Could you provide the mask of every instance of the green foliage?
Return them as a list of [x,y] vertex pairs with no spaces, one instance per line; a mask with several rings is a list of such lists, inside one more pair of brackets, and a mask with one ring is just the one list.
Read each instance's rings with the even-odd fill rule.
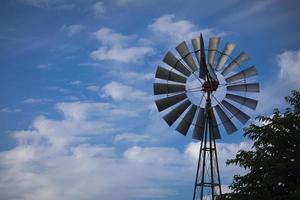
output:
[[244,136],[253,141],[253,148],[249,151],[240,150],[237,154],[235,158],[227,161],[227,165],[237,165],[246,169],[248,173],[244,175],[235,175],[233,182],[230,186],[232,193],[228,193],[224,195],[223,199],[240,200],[249,200],[253,199],[258,200],[265,200],[269,199],[276,200],[300,200],[300,91],[293,91],[291,97],[286,97],[286,101],[292,106],[283,113],[278,110],[274,110],[273,116],[261,116],[257,117],[260,125],[251,124],[245,131]]

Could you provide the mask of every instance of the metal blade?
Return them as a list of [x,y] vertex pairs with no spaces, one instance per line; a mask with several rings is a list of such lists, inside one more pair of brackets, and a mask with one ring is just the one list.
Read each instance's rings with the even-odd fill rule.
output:
[[229,99],[238,103],[242,105],[244,105],[249,108],[255,110],[257,105],[258,101],[256,100],[241,96],[232,94],[227,93],[229,94],[226,94],[225,98]]
[[160,112],[166,109],[187,98],[187,95],[184,93],[180,93],[182,94],[178,94],[173,96],[168,96],[168,97],[157,100],[155,100],[156,105],[159,111]]
[[165,80],[173,81],[175,82],[186,83],[187,78],[178,74],[175,73],[160,66],[158,66],[156,71],[155,78],[157,78]]
[[241,123],[245,124],[250,118],[250,116],[249,116],[242,111],[231,104],[225,100],[224,99],[221,103],[224,107],[232,113]]
[[207,67],[208,72],[211,78],[215,80],[215,81],[219,81],[218,80],[213,68],[212,69],[212,65],[208,64]]
[[201,140],[203,139],[205,124],[205,109],[199,107],[197,117],[195,126],[193,132],[192,138],[194,139]]
[[220,139],[221,138],[217,122],[215,117],[214,112],[211,108],[209,111],[210,112],[211,120],[212,120],[211,122],[211,126],[214,138],[216,139]]
[[[201,55],[200,68],[203,69],[204,69],[204,73],[206,76],[207,72],[207,66],[206,61],[205,48],[203,39],[202,34],[201,32],[200,37],[200,51]],[[203,76],[202,75],[202,72],[199,72],[199,77]]]
[[219,117],[222,122],[223,125],[227,133],[230,134],[236,131],[237,131],[237,129],[234,124],[233,124],[231,120],[221,108],[219,105],[217,105],[214,107]]
[[253,92],[259,92],[259,84],[257,83],[248,83],[250,84],[245,84],[233,85],[227,86],[227,90],[232,91],[238,91]]
[[222,69],[226,62],[229,57],[235,48],[236,45],[233,43],[226,43],[226,44],[223,50],[222,54],[219,59],[218,63],[216,67],[216,71],[217,69],[218,71]]
[[201,79],[205,79],[205,70],[201,65],[201,59],[200,44],[200,37],[198,37],[193,39],[192,38],[192,43],[196,56],[197,62],[198,60],[198,64],[200,67],[200,72],[199,76]]
[[173,53],[169,51],[165,56],[163,60],[163,62],[164,62],[178,71],[187,76],[189,76],[191,73],[184,65],[179,59],[177,59]]
[[193,122],[193,118],[194,118],[197,107],[198,106],[192,105],[189,110],[184,117],[177,127],[176,130],[181,133],[181,134],[186,135],[192,122]]
[[240,72],[229,77],[225,79],[227,83],[229,83],[239,80],[253,76],[257,75],[257,72],[255,66],[251,66],[253,67],[250,67]]
[[209,39],[208,57],[208,64],[214,65],[215,63],[215,55],[218,49],[218,48],[220,41],[220,37],[213,37]]
[[188,49],[188,47],[185,41],[183,41],[183,42],[179,44],[176,48],[176,49],[180,55],[187,64],[192,71],[193,72],[195,72],[197,69],[197,67],[195,63],[193,58]]
[[226,66],[222,73],[222,75],[226,76],[229,72],[233,71],[236,67],[240,66],[241,64],[249,59],[249,57],[246,53],[242,52],[227,66]]
[[179,105],[168,113],[163,117],[165,121],[166,121],[169,126],[171,126],[180,116],[191,104],[191,103],[188,99],[186,100]]
[[173,84],[158,83],[155,83],[153,84],[154,88],[154,95],[165,94],[179,92],[184,92],[185,90],[185,85]]

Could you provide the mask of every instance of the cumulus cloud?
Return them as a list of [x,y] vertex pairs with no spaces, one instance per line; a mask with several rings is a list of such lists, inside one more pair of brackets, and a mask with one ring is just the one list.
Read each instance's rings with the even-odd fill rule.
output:
[[287,82],[290,84],[300,87],[299,76],[300,78],[300,50],[296,51],[292,51],[290,50],[282,53],[277,56],[277,60],[280,71],[279,74],[280,79],[285,82],[280,82],[283,83]]
[[156,19],[153,23],[148,26],[149,30],[158,35],[161,39],[165,40],[165,38],[171,39],[174,42],[179,42],[183,40],[189,40],[197,36],[199,36],[200,32],[206,37],[218,35],[220,36],[224,35],[228,34],[224,32],[223,33],[219,33],[217,34],[215,30],[210,28],[201,29],[190,21],[186,20],[176,20],[174,14],[170,14],[168,15],[164,15]]
[[85,26],[81,24],[76,24],[72,25],[63,25],[60,30],[64,32],[70,37],[83,31],[86,29],[86,26]]
[[95,16],[98,17],[102,16],[105,12],[105,8],[103,2],[99,1],[100,2],[96,2],[93,6],[92,8]]
[[153,139],[150,136],[146,135],[130,133],[122,133],[124,134],[119,134],[114,137],[114,141],[116,142],[120,142],[135,143],[135,144],[138,143],[143,142],[150,141]]
[[102,97],[110,97],[114,100],[119,101],[125,100],[132,101],[145,101],[152,100],[152,97],[150,96],[145,92],[138,90],[135,89],[130,86],[117,82],[113,81],[104,86],[103,85],[102,92],[103,90]]
[[284,106],[287,106],[285,102],[284,97],[289,95],[291,90],[300,88],[300,85],[298,80],[300,76],[300,50],[293,51],[291,50],[287,50],[277,55],[275,59],[278,67],[278,74],[267,84],[262,86],[262,89],[260,95],[260,101],[257,110],[262,113],[266,112],[271,112],[275,108],[284,108]]
[[136,37],[132,35],[127,36],[116,32],[111,29],[107,28],[102,28],[94,33],[95,38],[101,42],[102,46],[90,54],[91,58],[98,61],[106,60],[110,60],[125,63],[137,63],[142,62],[145,56],[153,53],[153,48],[146,46],[133,46],[128,44],[132,42],[132,38]]

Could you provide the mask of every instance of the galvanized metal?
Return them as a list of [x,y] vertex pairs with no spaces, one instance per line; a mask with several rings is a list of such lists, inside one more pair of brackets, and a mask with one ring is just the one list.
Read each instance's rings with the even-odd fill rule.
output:
[[177,51],[189,67],[192,71],[193,72],[195,72],[197,69],[197,67],[191,54],[188,49],[187,45],[185,41],[183,41],[183,42],[179,44],[176,48]]
[[198,106],[192,105],[189,110],[185,115],[184,117],[178,125],[176,129],[179,132],[184,135],[186,135],[193,120],[195,115],[196,109],[197,111],[197,107]]
[[251,117],[236,107],[225,100],[224,99],[221,103],[226,109],[232,113],[232,115],[236,117],[241,123],[245,124],[250,118]]
[[175,84],[159,83],[155,83],[153,84],[154,90],[154,95],[164,94],[180,92],[184,92],[185,90],[185,85]]
[[259,92],[259,84],[257,83],[249,83],[245,84],[240,84],[227,86],[227,90],[232,91],[236,91],[251,92]]
[[250,98],[237,95],[233,94],[227,93],[225,97],[226,98],[238,103],[247,107],[254,110],[256,109],[258,101]]
[[220,41],[220,37],[211,37],[209,40],[208,56],[208,64],[213,65],[215,65],[215,55],[218,50],[218,48]]
[[160,112],[170,107],[183,100],[187,98],[187,97],[186,93],[182,93],[180,94],[175,95],[171,96],[168,96],[164,98],[156,100],[155,101],[157,107],[159,111]]
[[163,60],[163,62],[164,62],[175,69],[179,72],[185,75],[185,76],[189,76],[191,73],[181,61],[177,58],[176,57],[173,53],[169,51],[165,56]]
[[222,109],[219,105],[216,105],[214,108],[216,111],[225,129],[228,134],[232,134],[233,132],[237,131],[237,129],[235,125],[233,124],[231,120],[227,115]]
[[243,64],[243,63],[249,59],[249,57],[245,52],[241,52],[229,65],[225,67],[222,73],[225,76],[229,73],[234,70],[239,66]]
[[182,83],[186,83],[187,79],[187,78],[171,71],[171,70],[166,69],[160,66],[158,66],[156,71],[155,78],[163,79],[164,80],[177,82]]
[[233,43],[229,43],[230,42],[226,43],[226,44],[221,55],[217,64],[216,69],[217,71],[221,70],[224,66],[229,57],[235,48],[236,45]]
[[244,79],[257,75],[257,71],[255,67],[256,66],[252,66],[235,74],[225,79],[226,82],[228,83],[232,83],[232,82]]
[[167,123],[170,127],[180,116],[191,104],[191,103],[188,99],[178,105],[177,107],[172,110],[164,116],[163,117],[163,118]]

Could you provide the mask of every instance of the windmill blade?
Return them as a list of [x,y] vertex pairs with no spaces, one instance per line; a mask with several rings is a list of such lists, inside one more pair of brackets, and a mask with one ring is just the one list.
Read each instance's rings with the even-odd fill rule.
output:
[[176,95],[170,96],[157,100],[155,100],[156,105],[159,111],[160,112],[166,109],[187,98],[187,95],[184,93],[180,93],[182,94],[178,94]]
[[201,140],[203,139],[205,124],[205,109],[200,107],[199,106],[197,117],[195,126],[193,132],[192,138],[194,139]]
[[201,64],[201,53],[200,48],[201,50],[200,43],[200,37],[195,37],[197,38],[192,39],[192,42],[193,48],[195,52],[197,61],[198,61],[198,65],[200,66],[200,72],[199,76],[201,79],[205,79],[205,70],[203,66]]
[[243,63],[249,59],[249,57],[246,53],[242,52],[227,66],[226,66],[222,73],[222,75],[226,76],[229,72],[233,71],[235,68],[239,66]]
[[257,83],[250,83],[248,84],[243,84],[233,85],[227,86],[227,90],[232,91],[238,91],[253,92],[259,92],[259,84]]
[[163,60],[163,62],[164,62],[178,71],[186,76],[189,76],[191,73],[184,65],[179,59],[177,59],[173,53],[169,51],[165,56]]
[[241,123],[245,124],[250,118],[250,116],[249,116],[242,111],[231,104],[225,100],[224,99],[221,103],[225,108],[233,114],[233,116],[235,116]]
[[169,126],[171,126],[180,116],[191,104],[191,103],[188,99],[186,100],[179,105],[164,116],[163,117],[165,121],[166,121]]
[[215,55],[218,49],[218,48],[220,41],[220,37],[213,37],[209,39],[208,57],[208,64],[213,65],[215,64]]
[[227,60],[228,59],[235,48],[236,45],[233,43],[229,43],[227,42],[223,50],[221,57],[219,59],[218,63],[216,67],[216,71],[217,69],[218,71],[222,69],[225,64]]
[[198,106],[192,105],[189,110],[179,124],[176,129],[179,132],[184,135],[186,135],[192,122],[195,115],[195,114],[197,107]]
[[230,134],[236,131],[237,131],[237,129],[234,124],[233,124],[231,120],[221,108],[219,105],[217,105],[214,107],[224,127],[227,133]]
[[155,78],[163,79],[164,80],[177,82],[182,83],[186,83],[187,78],[178,74],[175,73],[170,70],[164,68],[160,66],[158,66],[156,71]]
[[214,113],[212,109],[210,109],[209,112],[210,112],[211,120],[211,126],[214,138],[216,139],[220,139],[221,138],[218,126]]
[[231,94],[227,93],[229,94],[226,94],[225,98],[229,99],[242,105],[244,105],[249,108],[255,110],[257,105],[258,101],[253,99],[237,95]]
[[257,72],[255,66],[251,66],[253,67],[250,67],[244,70],[225,79],[227,83],[229,83],[239,80],[247,78],[253,76],[257,75]]
[[153,84],[154,88],[154,95],[165,94],[179,92],[184,92],[185,90],[185,85],[173,84],[158,83],[155,83]]
[[188,47],[185,41],[183,41],[183,42],[179,44],[176,48],[176,49],[180,55],[187,64],[192,71],[193,72],[195,72],[197,69],[197,67],[195,63],[193,58],[188,49]]

